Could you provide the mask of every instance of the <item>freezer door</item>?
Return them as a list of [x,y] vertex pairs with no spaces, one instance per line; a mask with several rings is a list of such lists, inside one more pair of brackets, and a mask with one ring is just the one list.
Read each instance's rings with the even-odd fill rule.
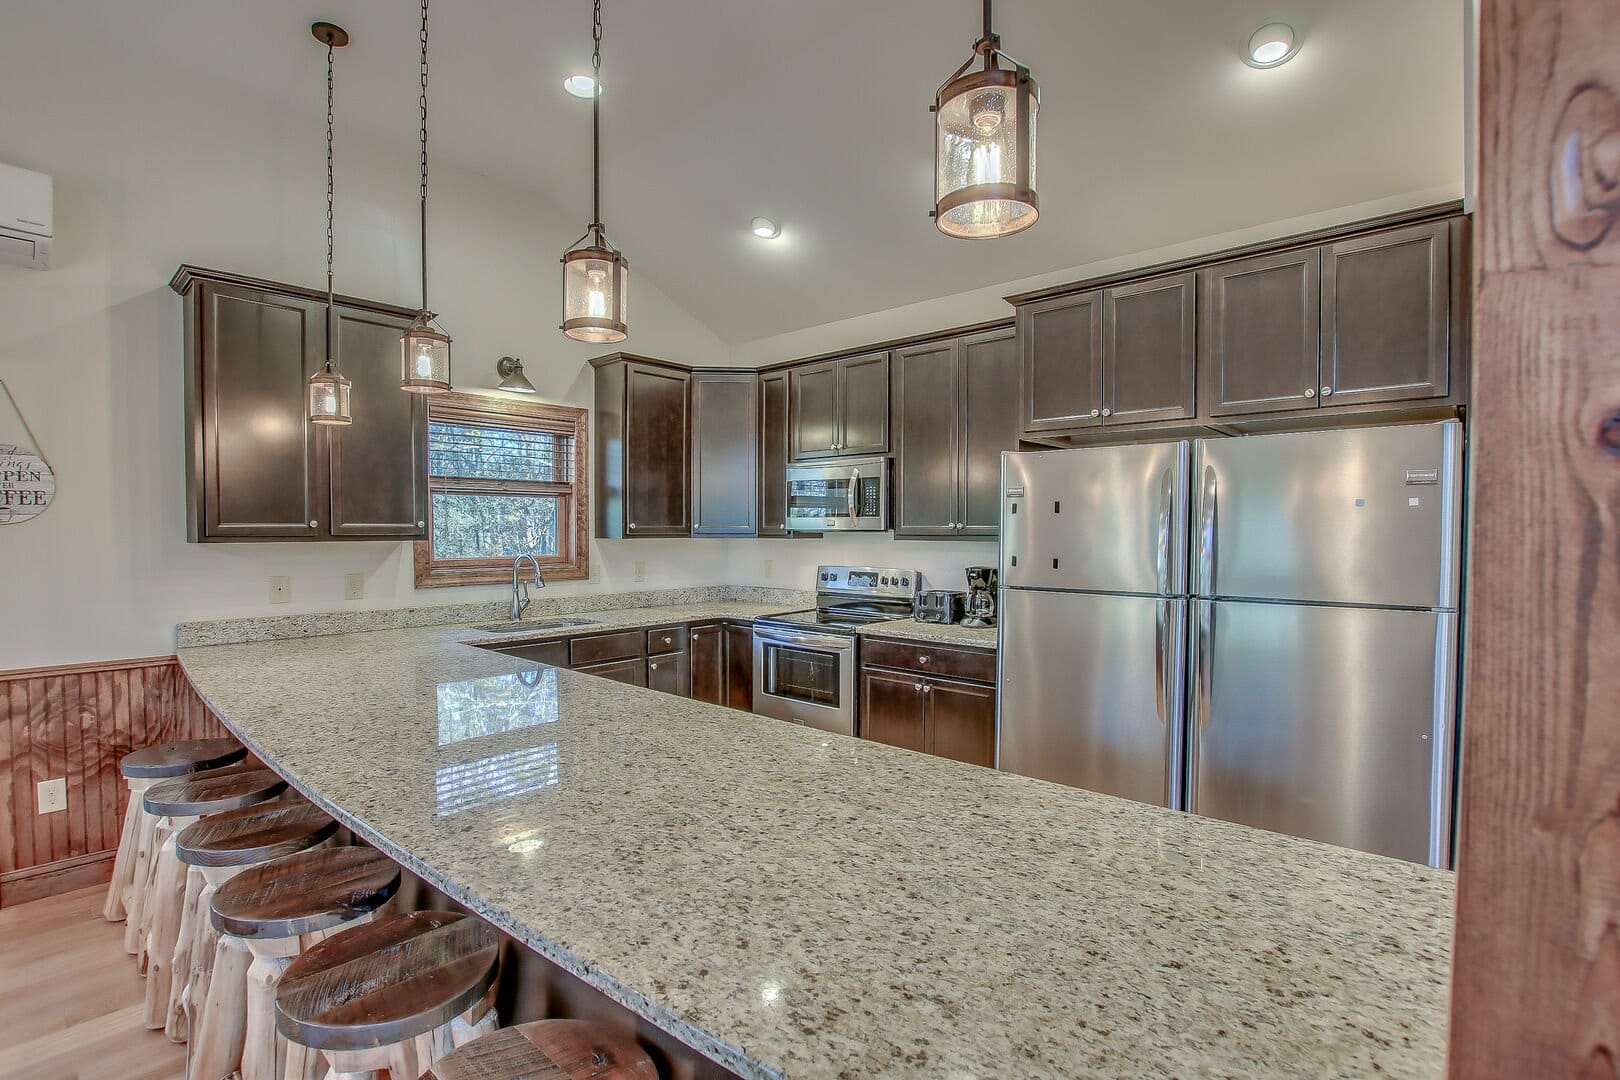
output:
[[998,713],[999,769],[1146,802],[1179,808],[1184,742],[1186,600],[1137,596],[1041,592],[1012,589],[1003,592]]
[[1004,454],[1000,582],[1004,586],[1175,595],[1186,593],[1186,494],[1190,445],[1188,441],[1110,447]]
[[1191,670],[1191,736],[1189,742],[1189,808],[1196,813],[1431,865],[1451,865],[1457,614],[1446,612],[1194,600]]
[[1194,594],[1208,596],[1409,607],[1458,607],[1462,434],[1458,421],[1443,423],[1199,440],[1195,446],[1193,472]]

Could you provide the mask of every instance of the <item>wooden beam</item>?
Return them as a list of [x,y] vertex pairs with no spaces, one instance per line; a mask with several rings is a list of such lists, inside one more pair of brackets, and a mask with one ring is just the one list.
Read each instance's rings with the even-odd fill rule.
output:
[[1474,535],[1462,785],[1463,796],[1450,1065],[1452,1078],[1620,1076],[1620,6],[1610,0],[1483,0],[1481,11],[1479,273],[1473,391]]

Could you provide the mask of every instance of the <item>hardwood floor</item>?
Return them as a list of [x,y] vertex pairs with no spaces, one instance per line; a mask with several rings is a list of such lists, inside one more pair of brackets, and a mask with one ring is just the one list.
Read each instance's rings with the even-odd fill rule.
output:
[[0,910],[0,1080],[182,1080],[184,1073],[184,1047],[170,1042],[161,1031],[148,1031],[142,1026],[144,983],[122,946],[123,925],[107,923],[100,915],[105,886],[88,888]]

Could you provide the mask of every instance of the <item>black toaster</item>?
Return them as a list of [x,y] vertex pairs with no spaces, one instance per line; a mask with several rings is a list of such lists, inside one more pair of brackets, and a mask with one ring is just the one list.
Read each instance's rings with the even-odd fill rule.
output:
[[947,624],[957,623],[962,619],[964,611],[965,593],[956,591],[944,590],[928,590],[919,594],[915,603],[914,614],[915,619],[920,622]]

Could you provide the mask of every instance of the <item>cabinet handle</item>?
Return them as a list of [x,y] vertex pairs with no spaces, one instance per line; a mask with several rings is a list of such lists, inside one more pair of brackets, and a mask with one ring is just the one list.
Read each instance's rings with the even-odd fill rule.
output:
[[1306,399],[1310,399],[1315,397],[1316,391],[1313,387],[1306,387],[1303,394]]
[[318,528],[318,521],[313,519],[309,521],[309,528]]
[[1094,409],[1089,413],[1090,417],[1095,418],[1100,415],[1100,411],[1098,409]]
[[1110,408],[1103,408],[1101,411],[1101,417],[1108,417],[1112,415],[1112,412]]
[[1322,397],[1330,397],[1333,393],[1333,388],[1329,385],[1322,385],[1320,392]]

